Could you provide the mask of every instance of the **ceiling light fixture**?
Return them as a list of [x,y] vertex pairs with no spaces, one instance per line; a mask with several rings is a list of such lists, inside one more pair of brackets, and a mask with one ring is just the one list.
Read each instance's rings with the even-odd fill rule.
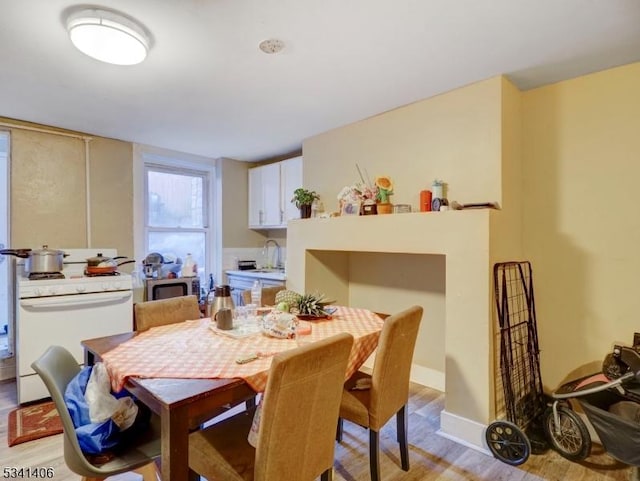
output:
[[80,51],[89,56],[103,62],[119,65],[134,65],[144,61],[149,48],[149,37],[144,28],[133,20],[115,12],[101,9],[84,9],[73,13],[67,18],[67,29],[72,42]]

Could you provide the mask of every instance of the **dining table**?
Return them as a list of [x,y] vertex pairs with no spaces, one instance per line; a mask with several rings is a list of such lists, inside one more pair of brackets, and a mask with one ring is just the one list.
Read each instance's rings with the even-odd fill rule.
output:
[[109,374],[113,393],[125,389],[160,417],[161,433],[161,474],[164,481],[190,481],[200,479],[188,466],[188,434],[230,407],[255,398],[266,387],[271,360],[275,354],[343,332],[352,333],[354,340],[345,380],[357,371],[376,348],[384,317],[369,310],[335,305],[335,312],[329,317],[299,322],[299,335],[292,338],[278,338],[266,335],[259,328],[250,332],[220,332],[210,318],[195,319],[153,328],[143,332],[131,332],[99,338],[82,340],[86,365],[103,362]]

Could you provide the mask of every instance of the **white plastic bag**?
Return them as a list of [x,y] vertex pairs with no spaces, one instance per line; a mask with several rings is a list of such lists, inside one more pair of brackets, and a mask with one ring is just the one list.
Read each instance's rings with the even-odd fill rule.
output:
[[250,430],[248,434],[247,441],[252,447],[257,448],[258,436],[261,417],[262,405],[261,401],[256,407]]
[[92,423],[101,423],[111,418],[115,424],[119,427],[121,431],[125,430],[131,426],[135,420],[138,411],[138,407],[130,396],[118,398],[114,397],[110,391],[110,382],[108,374],[103,363],[96,363],[93,367],[91,373],[85,392],[85,398],[88,404],[90,418]]
[[272,337],[288,339],[296,338],[295,337],[297,322],[297,316],[288,313],[284,313],[276,311],[275,310],[263,317],[263,332]]

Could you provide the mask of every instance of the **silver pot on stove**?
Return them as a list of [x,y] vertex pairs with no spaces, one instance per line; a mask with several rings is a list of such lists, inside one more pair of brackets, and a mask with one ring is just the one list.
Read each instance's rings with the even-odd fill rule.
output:
[[47,245],[43,245],[42,249],[4,249],[0,250],[0,254],[7,255],[12,255],[17,257],[26,259],[25,264],[25,271],[29,273],[53,273],[62,272],[63,268],[63,263],[64,257],[69,256],[63,251],[55,249],[50,249]]

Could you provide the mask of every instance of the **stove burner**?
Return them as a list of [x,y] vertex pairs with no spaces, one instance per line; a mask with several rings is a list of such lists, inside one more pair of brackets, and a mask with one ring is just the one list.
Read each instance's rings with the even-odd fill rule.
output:
[[120,272],[116,271],[111,272],[95,273],[90,273],[86,271],[84,271],[84,276],[87,277],[95,277],[116,276],[120,275]]
[[29,280],[36,280],[57,279],[64,279],[65,275],[60,272],[52,272],[50,273],[30,273],[28,277]]

